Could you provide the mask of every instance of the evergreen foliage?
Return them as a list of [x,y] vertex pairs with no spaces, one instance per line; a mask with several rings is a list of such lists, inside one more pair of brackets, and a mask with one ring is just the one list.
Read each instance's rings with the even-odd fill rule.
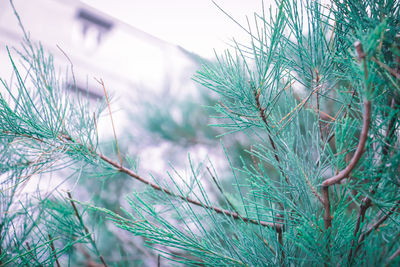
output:
[[[227,184],[226,178],[218,175],[211,162],[197,164],[189,158],[188,162],[191,172],[187,178],[174,170],[161,179],[139,175],[136,170],[136,162],[125,157],[121,143],[122,161],[114,152],[100,152],[96,122],[107,103],[94,107],[83,97],[70,97],[64,88],[63,78],[56,74],[51,58],[25,34],[24,49],[18,55],[29,75],[23,77],[10,52],[10,60],[17,82],[10,84],[3,80],[0,101],[1,194],[0,213],[0,265],[56,266],[77,264],[77,257],[85,258],[88,266],[129,266],[141,264],[139,258],[123,261],[123,257],[131,257],[124,246],[124,241],[115,236],[111,244],[101,241],[102,232],[118,226],[125,238],[143,237],[155,253],[169,259],[168,264],[223,266],[398,266],[400,262],[400,190],[399,118],[400,112],[400,2],[392,0],[378,1],[334,0],[329,7],[316,1],[279,0],[276,9],[254,15],[254,23],[241,27],[249,34],[250,44],[236,44],[213,62],[205,64],[195,77],[196,81],[217,93],[219,97],[214,106],[216,125],[223,130],[222,136],[243,134],[250,145],[245,151],[251,161],[240,158],[222,143],[231,171],[232,182]],[[82,179],[93,186],[101,179],[106,191],[116,178],[126,181],[128,177],[143,184],[143,188],[130,183],[127,208],[115,207],[113,203],[98,199],[81,199],[72,192],[65,194],[55,189],[48,194],[25,197],[18,195],[25,182],[35,176],[52,173],[68,174],[71,179]],[[121,255],[121,260],[114,263],[111,251]],[[209,193],[210,181],[218,196]]]

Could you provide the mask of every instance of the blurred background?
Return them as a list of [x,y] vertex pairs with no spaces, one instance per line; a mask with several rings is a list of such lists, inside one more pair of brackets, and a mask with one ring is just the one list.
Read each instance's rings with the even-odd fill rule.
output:
[[[211,181],[211,173],[207,168],[216,170],[221,181],[228,190],[232,185],[233,175],[218,137],[223,132],[209,125],[215,122],[210,116],[212,106],[218,101],[216,95],[194,82],[193,76],[203,63],[213,62],[216,54],[221,54],[233,44],[232,37],[239,43],[248,43],[248,35],[237,23],[247,26],[246,15],[252,19],[254,12],[262,12],[262,0],[201,0],[113,0],[13,0],[14,4],[24,27],[33,41],[41,43],[46,51],[52,55],[58,72],[65,83],[69,94],[79,94],[89,98],[92,104],[104,101],[104,90],[96,80],[103,80],[109,97],[118,141],[122,155],[126,157],[125,161],[141,175],[162,180],[167,171],[179,173],[181,177],[190,180],[193,166],[199,178],[206,180],[205,187],[209,190],[211,199],[218,203],[221,197]],[[61,195],[65,191],[72,191],[74,196],[81,201],[90,201],[95,205],[119,212],[121,206],[126,207],[125,196],[143,186],[124,175],[115,175],[111,177],[93,177],[89,170],[78,177],[71,175],[72,171],[65,170],[62,174],[49,177],[34,177],[24,189],[33,192],[53,190],[56,184]],[[156,252],[145,247],[145,240],[128,236],[111,224],[103,221],[95,214],[85,213],[87,225],[91,225],[100,250],[107,262],[122,266],[158,266],[160,260]],[[11,83],[15,79],[6,46],[10,48],[14,60],[19,58],[13,48],[20,51],[23,32],[8,0],[0,0],[0,76]],[[101,152],[115,159],[117,155],[109,113],[105,109],[98,124]],[[240,151],[251,149],[245,138],[228,135],[222,139],[229,152],[239,156],[231,159],[234,166],[241,166],[241,160],[251,160],[247,154]],[[83,248],[74,248],[72,266],[94,266]],[[69,89],[76,82],[77,91]],[[75,78],[71,75],[71,62]],[[266,9],[271,5],[265,0]],[[188,154],[193,165],[189,165]]]
[[[95,79],[102,79],[111,98],[115,123],[118,135],[129,134],[139,140],[135,152],[142,157],[142,166],[156,172],[165,171],[165,164],[153,160],[169,148],[166,143],[155,142],[154,137],[148,138],[143,133],[142,126],[176,141],[182,137],[184,143],[200,141],[191,130],[185,127],[194,122],[199,128],[197,112],[205,112],[197,109],[203,104],[207,104],[211,95],[207,89],[201,88],[191,79],[203,62],[215,60],[215,53],[220,54],[232,44],[232,37],[240,43],[248,41],[248,35],[219,8],[222,9],[236,20],[243,25],[247,25],[246,18],[262,8],[262,0],[221,0],[213,2],[209,0],[194,1],[174,0],[165,1],[155,0],[120,0],[116,1],[98,0],[14,0],[14,4],[23,24],[31,39],[42,44],[45,50],[53,55],[56,66],[60,67],[60,76],[70,67],[69,58],[73,65],[77,87],[83,94],[87,94],[94,101],[104,98],[103,88]],[[0,75],[4,80],[12,76],[12,69],[5,46],[19,49],[23,34],[15,15],[8,0],[0,0]],[[105,117],[99,124],[101,136],[105,139],[113,137],[106,112]],[[126,121],[133,118],[136,122],[134,127]],[[151,162],[149,167],[146,154],[151,154]],[[177,133],[175,127],[182,128],[183,133]],[[199,146],[195,154],[203,150]],[[207,121],[202,120],[201,125],[206,125]],[[71,74],[68,83],[73,83]]]

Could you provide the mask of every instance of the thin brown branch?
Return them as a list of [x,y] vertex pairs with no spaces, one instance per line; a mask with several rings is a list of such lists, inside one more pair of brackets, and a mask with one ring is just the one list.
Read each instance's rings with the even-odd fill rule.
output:
[[[330,237],[330,231],[329,231],[332,224],[331,208],[329,192],[329,186],[324,186],[322,187],[323,199],[324,211],[324,215],[323,217],[325,230],[328,235],[328,238],[326,246],[328,256],[330,253],[330,242],[331,244]],[[324,266],[329,266],[330,261],[330,256],[329,256],[325,259],[325,263]]]
[[275,251],[271,246],[266,239],[261,237],[258,233],[255,232],[254,234],[261,240],[262,240],[266,247],[270,250],[272,254],[273,254],[277,253]]
[[[28,251],[27,251],[29,254],[32,260],[36,259],[35,258],[34,256],[31,248],[28,241],[26,241],[25,244],[27,248]],[[0,266],[2,266],[1,263],[0,261]]]
[[291,115],[304,107],[307,107],[308,103],[308,102],[313,94],[317,92],[321,89],[321,86],[317,86],[312,92],[293,109],[278,122],[279,125],[281,122],[291,116],[287,121],[284,124],[277,132],[276,135],[278,135],[286,126],[292,119],[295,116],[292,116]]
[[[371,102],[367,98],[364,102],[364,106],[363,125],[358,145],[356,151],[347,167],[341,171],[336,175],[326,180],[322,184],[323,186],[327,186],[339,183],[343,179],[347,177],[356,166],[361,157],[364,152],[364,149],[368,136],[369,129],[371,121]],[[356,42],[355,46],[360,60],[363,61],[365,75],[365,79],[367,82],[368,78],[367,66],[365,58],[366,55],[363,51],[362,46],[360,42]]]
[[79,213],[74,202],[72,200],[72,196],[70,192],[67,192],[67,195],[70,201],[70,203],[73,208],[75,215],[78,219],[80,223],[84,228],[86,234],[89,234],[89,232],[85,225],[84,224],[82,218]]
[[114,135],[115,142],[118,155],[119,161],[120,161],[120,165],[122,165],[122,159],[118,143],[117,138],[116,132],[112,115],[112,113],[111,109],[110,104],[106,90],[105,85],[102,79],[99,80],[95,79],[98,83],[102,86],[106,100],[109,112],[111,122]]
[[280,171],[283,177],[285,177],[286,182],[289,184],[290,184],[287,174],[286,176],[280,166],[280,160],[278,154],[277,147],[271,136],[271,133],[269,128],[269,124],[265,114],[265,108],[262,107],[260,101],[260,89],[257,90],[257,92],[252,84],[251,86],[252,90],[253,90],[256,102],[257,108],[259,110],[260,116],[266,127],[268,134],[268,138],[271,145],[274,151],[274,156],[276,161],[277,161],[279,168]]
[[[303,99],[302,101],[299,95],[294,93],[295,100],[296,99],[299,103],[299,105],[304,105],[304,108],[309,108],[313,109],[316,113],[318,113],[318,109],[311,104],[307,102],[303,103]],[[320,116],[321,119],[325,121],[335,121],[336,119],[336,117],[333,117],[327,113],[322,110],[319,110]],[[286,115],[285,117],[287,117]]]
[[330,201],[329,190],[329,186],[323,186],[322,189],[323,195],[324,213],[324,225],[326,230],[330,228],[331,226],[332,219],[331,214]]
[[285,266],[284,262],[285,260],[284,244],[283,241],[283,235],[282,231],[277,231],[278,235],[278,239],[281,255],[281,266]]
[[58,260],[56,251],[55,250],[54,244],[52,238],[50,234],[48,234],[48,237],[50,242],[50,246],[57,266],[60,267],[60,264]]
[[250,149],[250,153],[251,159],[255,169],[256,169],[258,173],[261,173],[261,171],[258,163],[253,152],[253,146],[251,146]]
[[[369,195],[363,198],[360,206],[359,211],[357,222],[354,231],[354,237],[357,237],[361,224],[364,220],[367,209],[372,206],[371,196],[375,194],[376,190],[375,186],[369,190]],[[383,155],[387,156],[389,149],[389,144],[392,137],[394,133],[393,129],[395,121],[398,118],[394,115],[390,120],[385,136],[385,144],[382,150]],[[356,243],[355,239],[352,240],[351,246],[352,248],[349,253],[348,258],[348,262],[352,261],[353,251],[354,251],[354,256],[357,251],[361,242],[365,239],[365,234],[369,235],[373,228],[370,228],[369,230],[361,235],[357,243],[357,248],[354,250],[355,243]],[[384,162],[387,158],[383,158],[381,163],[381,167],[379,172],[382,172],[383,165],[384,167]],[[395,101],[393,98],[391,101],[391,109],[394,109]],[[375,183],[379,182],[380,178],[375,179]]]
[[[206,168],[208,172],[218,189],[221,194],[225,199],[228,204],[232,209],[234,211],[238,214],[239,214],[238,210],[236,208],[233,204],[225,194],[222,188],[215,177],[211,172],[209,168],[207,166]],[[242,218],[241,218],[242,220],[244,219]]]
[[[395,133],[394,128],[394,126],[398,118],[398,110],[392,117],[390,120],[385,136],[385,144],[382,150],[383,155],[386,156],[388,155],[389,151],[389,147],[392,139]],[[393,97],[391,100],[390,110],[396,110],[396,101]]]
[[218,101],[218,102],[221,106],[222,107],[227,111],[232,114],[241,118],[244,118],[248,120],[254,121],[258,121],[260,119],[256,118],[258,119],[254,118],[251,118],[242,114],[240,114],[236,112],[235,112],[225,105],[222,101]]
[[309,179],[308,178],[308,177],[304,171],[305,170],[302,170],[305,177],[306,182],[310,188],[310,189],[316,198],[322,203],[324,203],[324,201],[320,195],[319,195],[317,191],[311,183]]
[[[273,229],[276,231],[283,231],[285,230],[282,224],[277,223],[273,223],[262,221],[260,221],[241,216],[238,213],[229,211],[218,207],[205,205],[196,200],[176,194],[172,192],[165,188],[161,187],[156,184],[149,181],[130,170],[122,166],[116,162],[105,156],[100,153],[97,153],[91,149],[89,149],[90,153],[97,156],[106,162],[114,167],[119,171],[128,175],[137,180],[145,184],[150,186],[156,190],[161,191],[169,195],[179,198],[197,206],[210,210],[212,210],[220,214],[224,214],[235,219],[240,219],[245,222],[263,226]],[[74,202],[70,200],[72,206],[74,210],[75,214],[83,225],[84,225],[81,217],[78,212]],[[64,139],[71,142],[75,142],[71,137],[66,134],[62,134],[59,138]],[[70,192],[67,192],[69,198],[72,199]],[[44,142],[42,139],[36,139],[40,142]],[[107,266],[103,259],[102,261],[106,267]],[[29,136],[24,136],[28,138],[34,138]],[[88,234],[88,231],[85,226],[85,230]]]
[[164,192],[166,194],[183,200],[194,205],[213,211],[217,213],[226,215],[235,219],[239,219],[245,222],[263,226],[273,229],[277,231],[283,230],[283,226],[281,224],[255,220],[250,218],[244,217],[235,212],[231,212],[227,210],[214,206],[205,205],[199,201],[190,198],[186,196],[179,195],[144,178],[138,175],[129,169],[119,165],[118,163],[103,155],[99,153],[98,155],[101,159],[114,167],[119,171],[126,174],[139,181],[149,186],[158,191]]
[[[364,149],[368,136],[369,127],[371,122],[371,102],[367,98],[364,102],[364,106],[363,125],[361,133],[360,138],[356,151],[347,167],[332,177],[326,180],[322,184],[322,189],[324,201],[324,224],[326,230],[330,228],[332,220],[330,209],[329,192],[329,186],[338,183],[343,179],[348,176],[355,167],[360,159],[363,153],[364,153]],[[361,223],[364,219],[365,213],[368,208],[372,203],[368,197],[363,199],[363,203],[361,206],[354,233],[355,236],[358,233]],[[362,61],[364,67],[365,81],[368,81],[368,77],[367,66],[365,58],[366,56],[363,50],[362,46],[360,42],[356,42],[355,47],[360,61]],[[353,254],[351,249],[349,253],[348,258],[350,263]],[[352,248],[354,245],[354,239],[352,242]],[[355,89],[352,95],[354,96]],[[328,243],[328,250],[329,248],[329,241]],[[356,249],[354,253],[355,254],[357,249]]]
[[[321,120],[320,103],[320,95],[318,91],[316,94],[316,96],[317,108],[316,113],[318,117],[318,126],[320,134],[320,137],[323,142],[323,134]],[[314,71],[316,75],[316,87],[318,87],[320,82],[320,76],[318,71],[315,67]]]
[[373,230],[377,230],[382,223],[386,221],[397,209],[399,209],[400,200],[396,202],[396,203],[386,214],[379,219],[371,226],[370,226],[368,230],[362,234],[360,236],[358,241],[359,245],[364,241],[365,237],[367,237]]
[[346,178],[351,172],[354,169],[361,157],[364,152],[364,149],[368,136],[369,127],[371,122],[371,102],[367,100],[366,100],[364,104],[363,129],[362,127],[362,129],[359,142],[356,151],[347,167],[341,171],[336,175],[326,180],[321,184],[324,186],[328,186],[339,183],[342,179]]
[[[360,229],[361,223],[364,222],[365,215],[368,208],[371,206],[372,202],[370,198],[368,197],[364,197],[360,206],[359,211],[359,212],[355,228],[353,234],[354,238],[355,237],[357,236]],[[357,249],[354,249],[355,243],[355,239],[353,239],[351,243],[351,248],[348,255],[348,262],[350,263],[354,254],[355,255]]]
[[29,251],[31,250],[29,243],[30,242],[27,242],[25,243]]
[[67,194],[69,198],[69,200],[74,210],[75,214],[79,221],[82,227],[84,228],[85,232],[89,239],[91,243],[95,249],[101,261],[105,267],[109,267],[108,266],[103,257],[99,252],[92,237],[84,223],[82,218],[79,213],[74,202],[73,200],[72,202],[72,196],[70,192],[67,192]]
[[71,59],[70,58],[64,50],[58,45],[56,45],[58,49],[62,52],[69,62],[71,67],[71,71],[74,84],[75,88],[76,86],[76,80],[74,72],[74,66]]
[[330,233],[329,229],[331,226],[332,217],[331,216],[330,205],[329,192],[329,188],[328,186],[322,188],[324,200],[323,205],[324,203],[324,218],[323,216],[325,231],[328,235],[327,237],[328,239],[326,243],[327,257],[325,260],[324,265],[326,267],[329,265],[330,261],[330,255],[329,257],[330,251],[330,243],[331,245],[330,237]]
[[397,71],[391,68],[374,57],[371,57],[371,60],[378,64],[380,66],[385,69],[396,78],[400,80],[400,73],[396,72]]
[[86,251],[84,247],[80,247],[80,249],[86,260],[86,264],[85,262],[86,267],[101,267],[102,265],[97,263],[91,259],[90,254]]
[[371,226],[370,226],[368,230],[361,234],[358,240],[358,244],[354,251],[354,255],[356,255],[357,252],[361,246],[366,237],[374,230],[376,230],[398,209],[399,209],[400,200],[396,202],[396,203],[386,214],[379,219]]
[[398,248],[389,258],[387,263],[386,266],[390,266],[388,265],[396,258],[400,256],[400,248]]
[[260,116],[265,125],[266,125],[268,133],[270,131],[269,128],[269,124],[265,114],[265,108],[262,107],[260,101],[260,95],[261,91],[260,89],[256,90],[252,84],[251,87],[253,91],[255,97],[256,103],[257,108],[260,114]]

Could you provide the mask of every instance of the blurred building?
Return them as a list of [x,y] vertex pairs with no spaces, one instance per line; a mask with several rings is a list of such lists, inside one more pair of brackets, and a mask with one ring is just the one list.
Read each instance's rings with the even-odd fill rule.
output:
[[[61,70],[66,70],[70,64],[63,52],[65,52],[73,63],[77,86],[82,92],[87,90],[92,98],[100,98],[104,96],[103,88],[93,78],[102,79],[105,83],[108,91],[115,96],[118,109],[125,105],[117,101],[143,96],[148,90],[156,91],[161,94],[171,94],[183,97],[188,94],[195,94],[195,85],[190,79],[199,65],[197,57],[189,53],[182,48],[159,39],[103,13],[77,0],[13,0],[14,4],[23,24],[31,39],[42,44],[45,50],[50,52],[54,56],[54,60]],[[0,3],[0,77],[6,79],[11,77],[12,69],[5,46],[19,48],[23,34],[9,1],[3,0]]]
[[[14,0],[13,2],[24,27],[33,41],[42,43],[45,51],[51,53],[62,78],[69,77],[67,83],[74,84],[70,70],[68,76],[64,75],[70,66],[69,58],[73,64],[77,88],[93,100],[104,98],[103,88],[95,79],[103,79],[108,93],[112,98],[111,107],[113,111],[113,118],[118,137],[128,134],[135,137],[135,144],[128,149],[141,157],[141,166],[153,171],[164,171],[168,164],[169,159],[178,157],[172,151],[178,150],[178,155],[186,162],[186,153],[182,153],[175,143],[158,140],[141,130],[138,121],[144,117],[137,114],[135,109],[139,109],[142,102],[157,102],[147,108],[151,109],[157,105],[159,110],[167,112],[155,122],[160,124],[160,130],[170,125],[161,125],[167,120],[182,124],[182,117],[185,117],[193,123],[187,108],[183,111],[178,104],[183,102],[192,103],[194,99],[198,104],[200,93],[196,84],[191,78],[200,65],[201,58],[178,46],[171,44],[111,17],[78,0]],[[6,80],[12,78],[12,68],[6,47],[20,49],[23,33],[9,1],[0,0],[0,77]],[[114,139],[107,109],[98,124],[99,132],[103,141]],[[196,147],[190,152],[204,156],[207,150],[202,144],[200,149]],[[14,59],[19,60],[17,54],[13,52]],[[74,90],[69,89],[73,95]],[[0,92],[5,89],[0,87]]]

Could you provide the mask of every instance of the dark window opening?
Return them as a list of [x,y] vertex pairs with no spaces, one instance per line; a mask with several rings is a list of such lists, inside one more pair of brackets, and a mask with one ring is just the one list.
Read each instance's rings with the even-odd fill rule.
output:
[[106,19],[101,17],[94,13],[90,12],[86,10],[81,9],[76,12],[76,18],[82,26],[80,30],[83,38],[83,40],[88,39],[94,39],[98,46],[101,42],[104,35],[111,31],[114,25],[112,21]]
[[66,89],[69,91],[71,91],[78,94],[82,96],[86,96],[90,99],[95,100],[101,100],[104,96],[101,94],[89,89],[85,87],[85,88],[78,85],[75,85],[71,83],[69,83],[66,85]]
[[79,10],[77,14],[77,18],[81,20],[88,27],[94,26],[106,32],[111,30],[113,26],[112,22],[100,17],[97,15],[85,10]]

